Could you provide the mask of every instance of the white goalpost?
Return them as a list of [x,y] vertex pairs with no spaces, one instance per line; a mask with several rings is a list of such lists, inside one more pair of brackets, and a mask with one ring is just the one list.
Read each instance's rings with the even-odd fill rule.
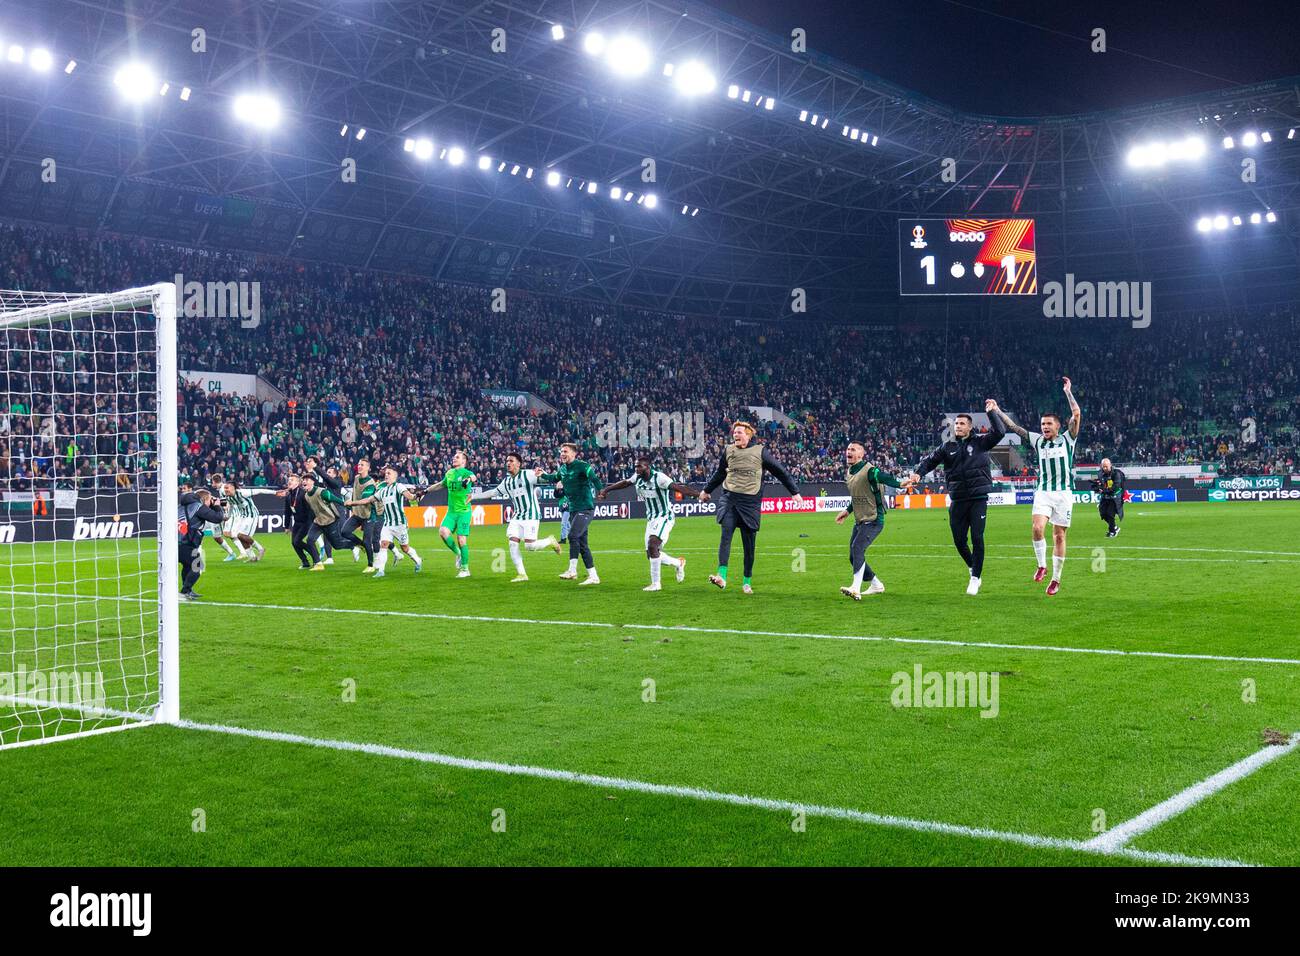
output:
[[177,605],[177,386],[175,285],[160,284],[110,293],[68,294],[0,290],[0,552],[0,750],[179,721],[179,663]]

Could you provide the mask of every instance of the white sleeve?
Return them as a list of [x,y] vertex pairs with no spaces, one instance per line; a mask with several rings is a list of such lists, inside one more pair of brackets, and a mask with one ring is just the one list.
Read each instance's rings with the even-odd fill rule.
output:
[[672,477],[663,472],[659,472],[656,477],[656,486],[661,489],[668,489],[673,483]]
[[1037,446],[1038,441],[1042,439],[1041,433],[1030,431],[1028,433],[1028,443],[1032,446]]

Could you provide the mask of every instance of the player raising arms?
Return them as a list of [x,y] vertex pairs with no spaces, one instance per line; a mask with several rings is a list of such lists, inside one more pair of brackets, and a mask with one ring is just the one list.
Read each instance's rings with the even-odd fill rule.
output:
[[230,528],[241,549],[240,560],[255,562],[260,560],[265,554],[265,548],[254,539],[260,513],[250,493],[239,488],[233,480],[227,480],[221,490],[227,505],[227,510],[232,513]]
[[507,527],[510,555],[517,572],[511,583],[529,581],[521,555],[520,546],[529,551],[551,549],[558,555],[561,551],[560,544],[552,535],[538,542],[537,537],[541,513],[537,489],[537,479],[540,469],[524,470],[521,455],[511,451],[506,458],[507,475],[495,488],[474,492],[469,497],[470,501],[507,495],[511,503],[511,519]]
[[854,521],[850,542],[850,560],[854,575],[851,585],[839,588],[842,594],[856,601],[861,601],[863,581],[868,583],[866,594],[876,594],[885,591],[883,583],[866,562],[866,551],[883,530],[885,506],[881,486],[886,485],[898,488],[911,488],[911,478],[894,477],[865,461],[865,448],[860,442],[850,442],[846,449],[845,458],[848,468],[846,481],[851,498],[850,505],[836,515],[835,522],[840,525],[852,514]]
[[1018,435],[1033,447],[1038,457],[1038,473],[1032,509],[1032,537],[1037,569],[1034,580],[1041,583],[1046,574],[1046,554],[1045,527],[1050,522],[1054,528],[1053,571],[1046,593],[1053,596],[1059,591],[1061,575],[1066,554],[1067,533],[1071,522],[1073,500],[1073,469],[1075,448],[1081,422],[1080,408],[1072,393],[1072,384],[1069,377],[1063,377],[1063,390],[1069,404],[1071,415],[1062,433],[1060,417],[1054,413],[1043,414],[1040,419],[1041,432],[1030,432],[1018,425],[1004,412],[995,408],[1009,431]]
[[441,540],[456,557],[457,578],[466,578],[470,576],[470,567],[468,542],[472,524],[470,507],[468,502],[470,490],[476,480],[474,473],[467,468],[468,458],[464,450],[458,450],[453,456],[451,468],[447,470],[442,480],[431,486],[428,491],[446,488],[448,497],[448,509],[439,529]]
[[646,507],[646,523],[644,545],[650,566],[650,583],[643,591],[661,591],[660,575],[661,563],[666,562],[675,568],[677,582],[683,582],[685,575],[685,558],[676,558],[663,551],[675,522],[675,515],[671,506],[670,493],[675,492],[700,499],[702,492],[675,481],[665,473],[653,468],[648,457],[642,456],[637,459],[633,476],[613,483],[600,490],[597,495],[598,500],[604,500],[609,492],[632,486]]
[[376,505],[382,512],[382,525],[379,536],[379,551],[375,558],[375,570],[372,580],[384,577],[388,555],[395,541],[401,550],[413,560],[415,573],[422,570],[422,561],[418,553],[409,546],[409,527],[402,501],[403,497],[416,502],[429,490],[398,482],[398,470],[390,465],[383,469],[383,481],[375,486],[373,493],[361,499],[350,498],[343,503],[349,507]]
[[705,487],[701,500],[707,501],[710,495],[720,484],[726,493],[725,498],[718,504],[717,519],[721,527],[717,572],[709,577],[710,582],[720,589],[726,588],[730,549],[735,530],[740,528],[744,553],[743,593],[752,594],[752,575],[761,513],[763,472],[767,471],[777,478],[798,504],[803,499],[792,479],[783,467],[772,459],[763,445],[752,443],[756,430],[752,424],[743,421],[734,422],[731,431],[733,443],[724,447],[717,469]]
[[918,484],[923,477],[942,465],[944,469],[949,508],[949,523],[954,545],[968,568],[969,578],[966,594],[977,595],[980,591],[985,553],[984,535],[988,508],[988,497],[993,488],[989,453],[1005,436],[1005,426],[994,414],[998,406],[994,399],[986,399],[985,408],[990,420],[990,431],[982,436],[972,434],[973,419],[969,413],[958,413],[953,420],[953,440],[945,442],[923,459],[908,479]]
[[577,560],[581,559],[588,574],[579,586],[601,584],[588,541],[589,526],[594,517],[595,486],[600,482],[593,466],[577,458],[578,448],[574,443],[563,443],[559,453],[561,463],[555,472],[538,474],[538,479],[545,484],[561,484],[571,510],[571,521],[568,537],[570,562],[568,570],[560,575],[561,579],[570,580],[577,578]]

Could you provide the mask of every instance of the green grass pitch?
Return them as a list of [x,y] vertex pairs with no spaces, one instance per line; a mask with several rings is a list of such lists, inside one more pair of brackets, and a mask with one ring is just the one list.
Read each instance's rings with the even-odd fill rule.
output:
[[[1092,507],[1077,506],[1061,594],[1049,599],[1033,581],[1028,508],[990,508],[984,591],[971,598],[941,511],[892,512],[869,558],[888,590],[855,604],[837,593],[848,582],[847,531],[828,515],[765,518],[752,597],[739,592],[740,538],[727,591],[709,586],[719,529],[711,519],[679,520],[667,551],[688,558],[687,580],[648,594],[641,522],[595,522],[590,534],[603,584],[587,588],[556,578],[568,561],[545,551],[525,555],[532,581],[512,585],[503,528],[476,528],[471,538],[472,578],[459,581],[433,530],[413,533],[425,570],[401,562],[375,582],[345,553],[325,573],[298,572],[285,534],[269,540],[262,564],[223,563],[209,541],[202,604],[181,606],[182,713],[185,720],[778,801],[770,806],[736,805],[685,792],[650,792],[175,727],[156,727],[0,752],[0,864],[686,864],[1109,865],[1143,861],[1090,854],[1052,841],[1090,841],[1100,813],[1114,827],[1263,748],[1265,731],[1300,732],[1300,648],[1295,619],[1300,552],[1300,509],[1285,503],[1130,505],[1121,537],[1108,541]],[[1300,754],[1291,752],[1135,839],[1134,850],[1271,865],[1300,865]],[[84,576],[95,562],[56,569],[40,549],[14,547],[0,576],[13,600],[0,628],[33,640],[52,591],[95,592]],[[969,707],[893,707],[894,674],[922,671],[998,673],[997,717]],[[922,829],[810,813],[801,825],[792,806],[818,806],[921,822]],[[932,823],[1048,838],[1039,845],[932,828]],[[103,579],[89,610],[110,606],[115,580]],[[121,639],[105,619],[102,647]],[[140,570],[117,556],[126,583]]]

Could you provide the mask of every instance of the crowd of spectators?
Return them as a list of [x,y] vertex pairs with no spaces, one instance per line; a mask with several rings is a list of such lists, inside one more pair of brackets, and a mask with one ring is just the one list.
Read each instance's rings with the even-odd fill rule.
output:
[[[773,453],[800,482],[839,480],[846,441],[863,441],[869,458],[889,470],[906,471],[939,441],[949,412],[982,409],[985,397],[995,397],[1021,424],[1034,429],[1040,412],[1065,410],[1060,376],[1071,375],[1085,420],[1076,461],[1089,464],[1107,455],[1119,464],[1211,462],[1227,473],[1263,474],[1295,470],[1298,439],[1293,409],[1300,406],[1300,313],[1294,308],[1162,317],[1141,331],[1114,320],[1027,320],[971,325],[822,326],[795,321],[765,325],[651,313],[508,291],[502,312],[487,289],[313,263],[196,250],[140,239],[0,225],[0,288],[76,292],[112,290],[170,280],[259,282],[261,311],[254,328],[230,318],[182,317],[178,361],[184,370],[255,374],[284,394],[284,401],[207,392],[197,383],[181,386],[178,444],[183,475],[230,475],[247,484],[276,486],[310,454],[345,463],[363,455],[397,465],[412,481],[436,481],[456,448],[467,448],[473,468],[488,481],[500,475],[507,450],[552,465],[559,442],[574,441],[606,475],[623,477],[643,450],[631,435],[606,432],[620,411],[671,414],[688,424],[688,447],[651,448],[660,465],[682,480],[702,481],[712,470],[733,418],[755,420]],[[153,466],[150,422],[134,401],[153,373],[110,357],[120,333],[83,327],[80,341],[35,347],[31,332],[9,331],[0,437],[4,477],[25,487],[53,476],[121,487],[139,481]],[[531,393],[548,407],[520,408],[484,390]],[[765,422],[755,406],[776,410]]]

